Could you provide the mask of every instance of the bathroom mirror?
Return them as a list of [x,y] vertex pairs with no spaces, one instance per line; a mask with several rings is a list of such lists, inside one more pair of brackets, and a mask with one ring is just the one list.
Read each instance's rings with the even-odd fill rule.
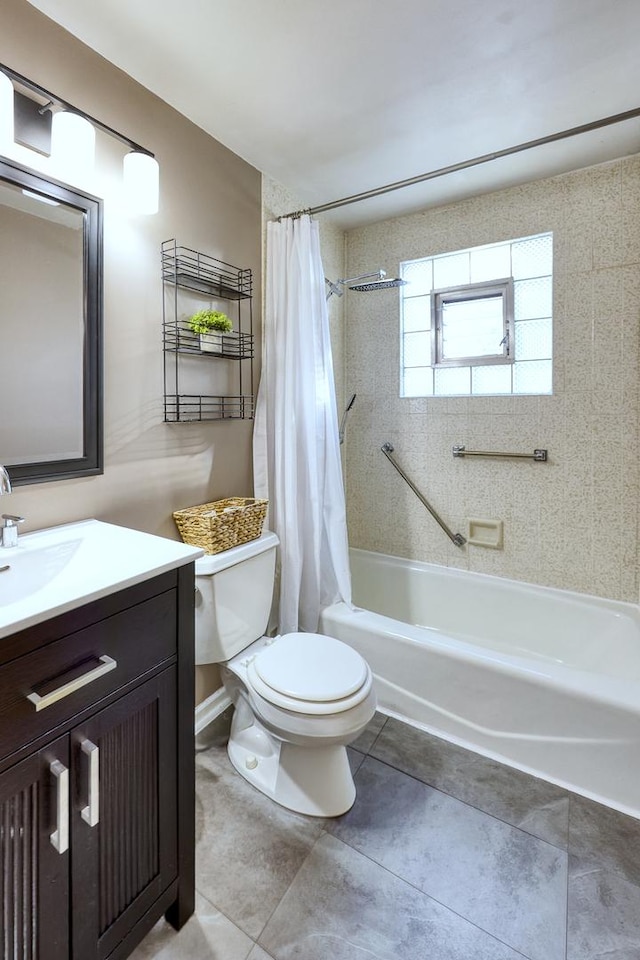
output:
[[102,473],[102,201],[7,161],[0,160],[0,462],[8,470],[12,484],[34,483]]

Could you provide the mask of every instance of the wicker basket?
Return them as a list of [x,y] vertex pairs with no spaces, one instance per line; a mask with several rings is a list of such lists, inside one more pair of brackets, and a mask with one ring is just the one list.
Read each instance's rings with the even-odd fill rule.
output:
[[249,498],[230,498],[187,508],[174,512],[173,516],[183,541],[188,544],[202,548],[206,554],[215,554],[241,544],[258,538],[261,534],[266,512],[268,501]]

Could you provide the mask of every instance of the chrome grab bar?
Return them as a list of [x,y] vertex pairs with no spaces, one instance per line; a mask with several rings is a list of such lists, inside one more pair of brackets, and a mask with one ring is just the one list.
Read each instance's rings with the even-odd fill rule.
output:
[[547,449],[535,449],[533,454],[500,452],[492,451],[480,451],[466,450],[465,445],[454,445],[452,449],[454,458],[461,457],[478,457],[520,459],[531,459],[537,462],[547,462],[548,458],[548,453]]
[[453,533],[452,531],[418,489],[397,462],[391,455],[394,450],[392,443],[385,442],[380,449],[422,503],[433,518],[449,538],[453,544],[461,548],[466,544],[466,539],[459,533]]

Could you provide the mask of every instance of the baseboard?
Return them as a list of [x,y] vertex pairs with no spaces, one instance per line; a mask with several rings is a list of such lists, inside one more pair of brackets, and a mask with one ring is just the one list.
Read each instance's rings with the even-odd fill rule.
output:
[[221,687],[195,707],[195,736],[199,735],[204,729],[227,709],[233,703],[223,687]]

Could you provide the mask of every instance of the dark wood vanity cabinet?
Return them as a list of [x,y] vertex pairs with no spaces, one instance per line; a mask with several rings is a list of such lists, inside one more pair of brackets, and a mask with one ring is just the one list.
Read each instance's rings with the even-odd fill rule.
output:
[[114,594],[0,641],[0,958],[8,960],[124,960],[163,913],[179,929],[194,909],[193,568],[191,564]]

